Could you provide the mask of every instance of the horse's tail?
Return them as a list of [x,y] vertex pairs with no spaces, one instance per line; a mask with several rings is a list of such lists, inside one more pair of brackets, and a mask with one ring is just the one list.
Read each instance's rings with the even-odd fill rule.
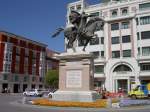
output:
[[53,38],[59,35],[64,29],[65,28],[58,28],[56,32],[52,35]]

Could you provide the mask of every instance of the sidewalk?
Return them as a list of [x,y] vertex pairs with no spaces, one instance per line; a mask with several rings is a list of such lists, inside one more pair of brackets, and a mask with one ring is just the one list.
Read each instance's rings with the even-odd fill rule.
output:
[[0,93],[0,95],[17,95],[21,96],[23,94],[21,93]]

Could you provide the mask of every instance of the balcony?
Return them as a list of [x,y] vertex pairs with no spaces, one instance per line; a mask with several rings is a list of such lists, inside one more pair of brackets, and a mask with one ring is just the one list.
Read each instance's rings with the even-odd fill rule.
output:
[[129,13],[124,15],[119,14],[121,15],[118,14],[117,16],[106,17],[105,21],[109,21],[108,22],[117,20],[121,20],[125,19],[123,20],[127,19],[134,18],[136,14],[132,12],[133,13]]
[[139,76],[150,76],[150,70],[146,70],[148,71],[140,71]]
[[[99,3],[100,4],[89,5],[85,8],[87,9],[91,9],[101,7],[110,7],[110,6],[122,3],[126,3],[130,1],[128,0],[122,0],[118,1],[113,1],[109,2],[111,1],[107,2]],[[129,0],[132,1],[136,1],[134,0]]]
[[105,74],[103,73],[94,73],[94,78],[105,78]]
[[148,55],[146,56],[138,55],[137,61],[138,59],[139,63],[150,62],[150,56]]

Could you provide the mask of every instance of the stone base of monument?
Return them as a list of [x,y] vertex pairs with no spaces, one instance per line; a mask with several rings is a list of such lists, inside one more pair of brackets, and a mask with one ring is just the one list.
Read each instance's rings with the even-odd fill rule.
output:
[[83,53],[63,53],[57,56],[60,60],[59,65],[59,90],[55,92],[52,98],[52,100],[61,101],[74,101],[87,102],[91,102],[95,100],[97,95],[95,91],[93,91],[94,89],[94,68],[93,56],[92,54],[81,52]]
[[96,100],[97,98],[97,93],[94,91],[56,91],[53,95],[52,100],[61,101],[70,101],[85,102],[92,102]]

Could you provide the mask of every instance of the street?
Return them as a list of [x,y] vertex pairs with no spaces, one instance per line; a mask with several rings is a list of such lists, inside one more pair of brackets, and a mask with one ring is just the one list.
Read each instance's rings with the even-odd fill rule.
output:
[[114,109],[111,108],[107,109],[101,109],[85,108],[70,108],[62,107],[64,108],[58,107],[51,107],[37,106],[26,104],[22,104],[21,101],[23,98],[23,96],[21,95],[16,95],[4,94],[0,94],[0,112],[149,112],[150,107],[148,106],[142,107],[144,106],[140,107],[139,106],[135,107],[124,108]]

